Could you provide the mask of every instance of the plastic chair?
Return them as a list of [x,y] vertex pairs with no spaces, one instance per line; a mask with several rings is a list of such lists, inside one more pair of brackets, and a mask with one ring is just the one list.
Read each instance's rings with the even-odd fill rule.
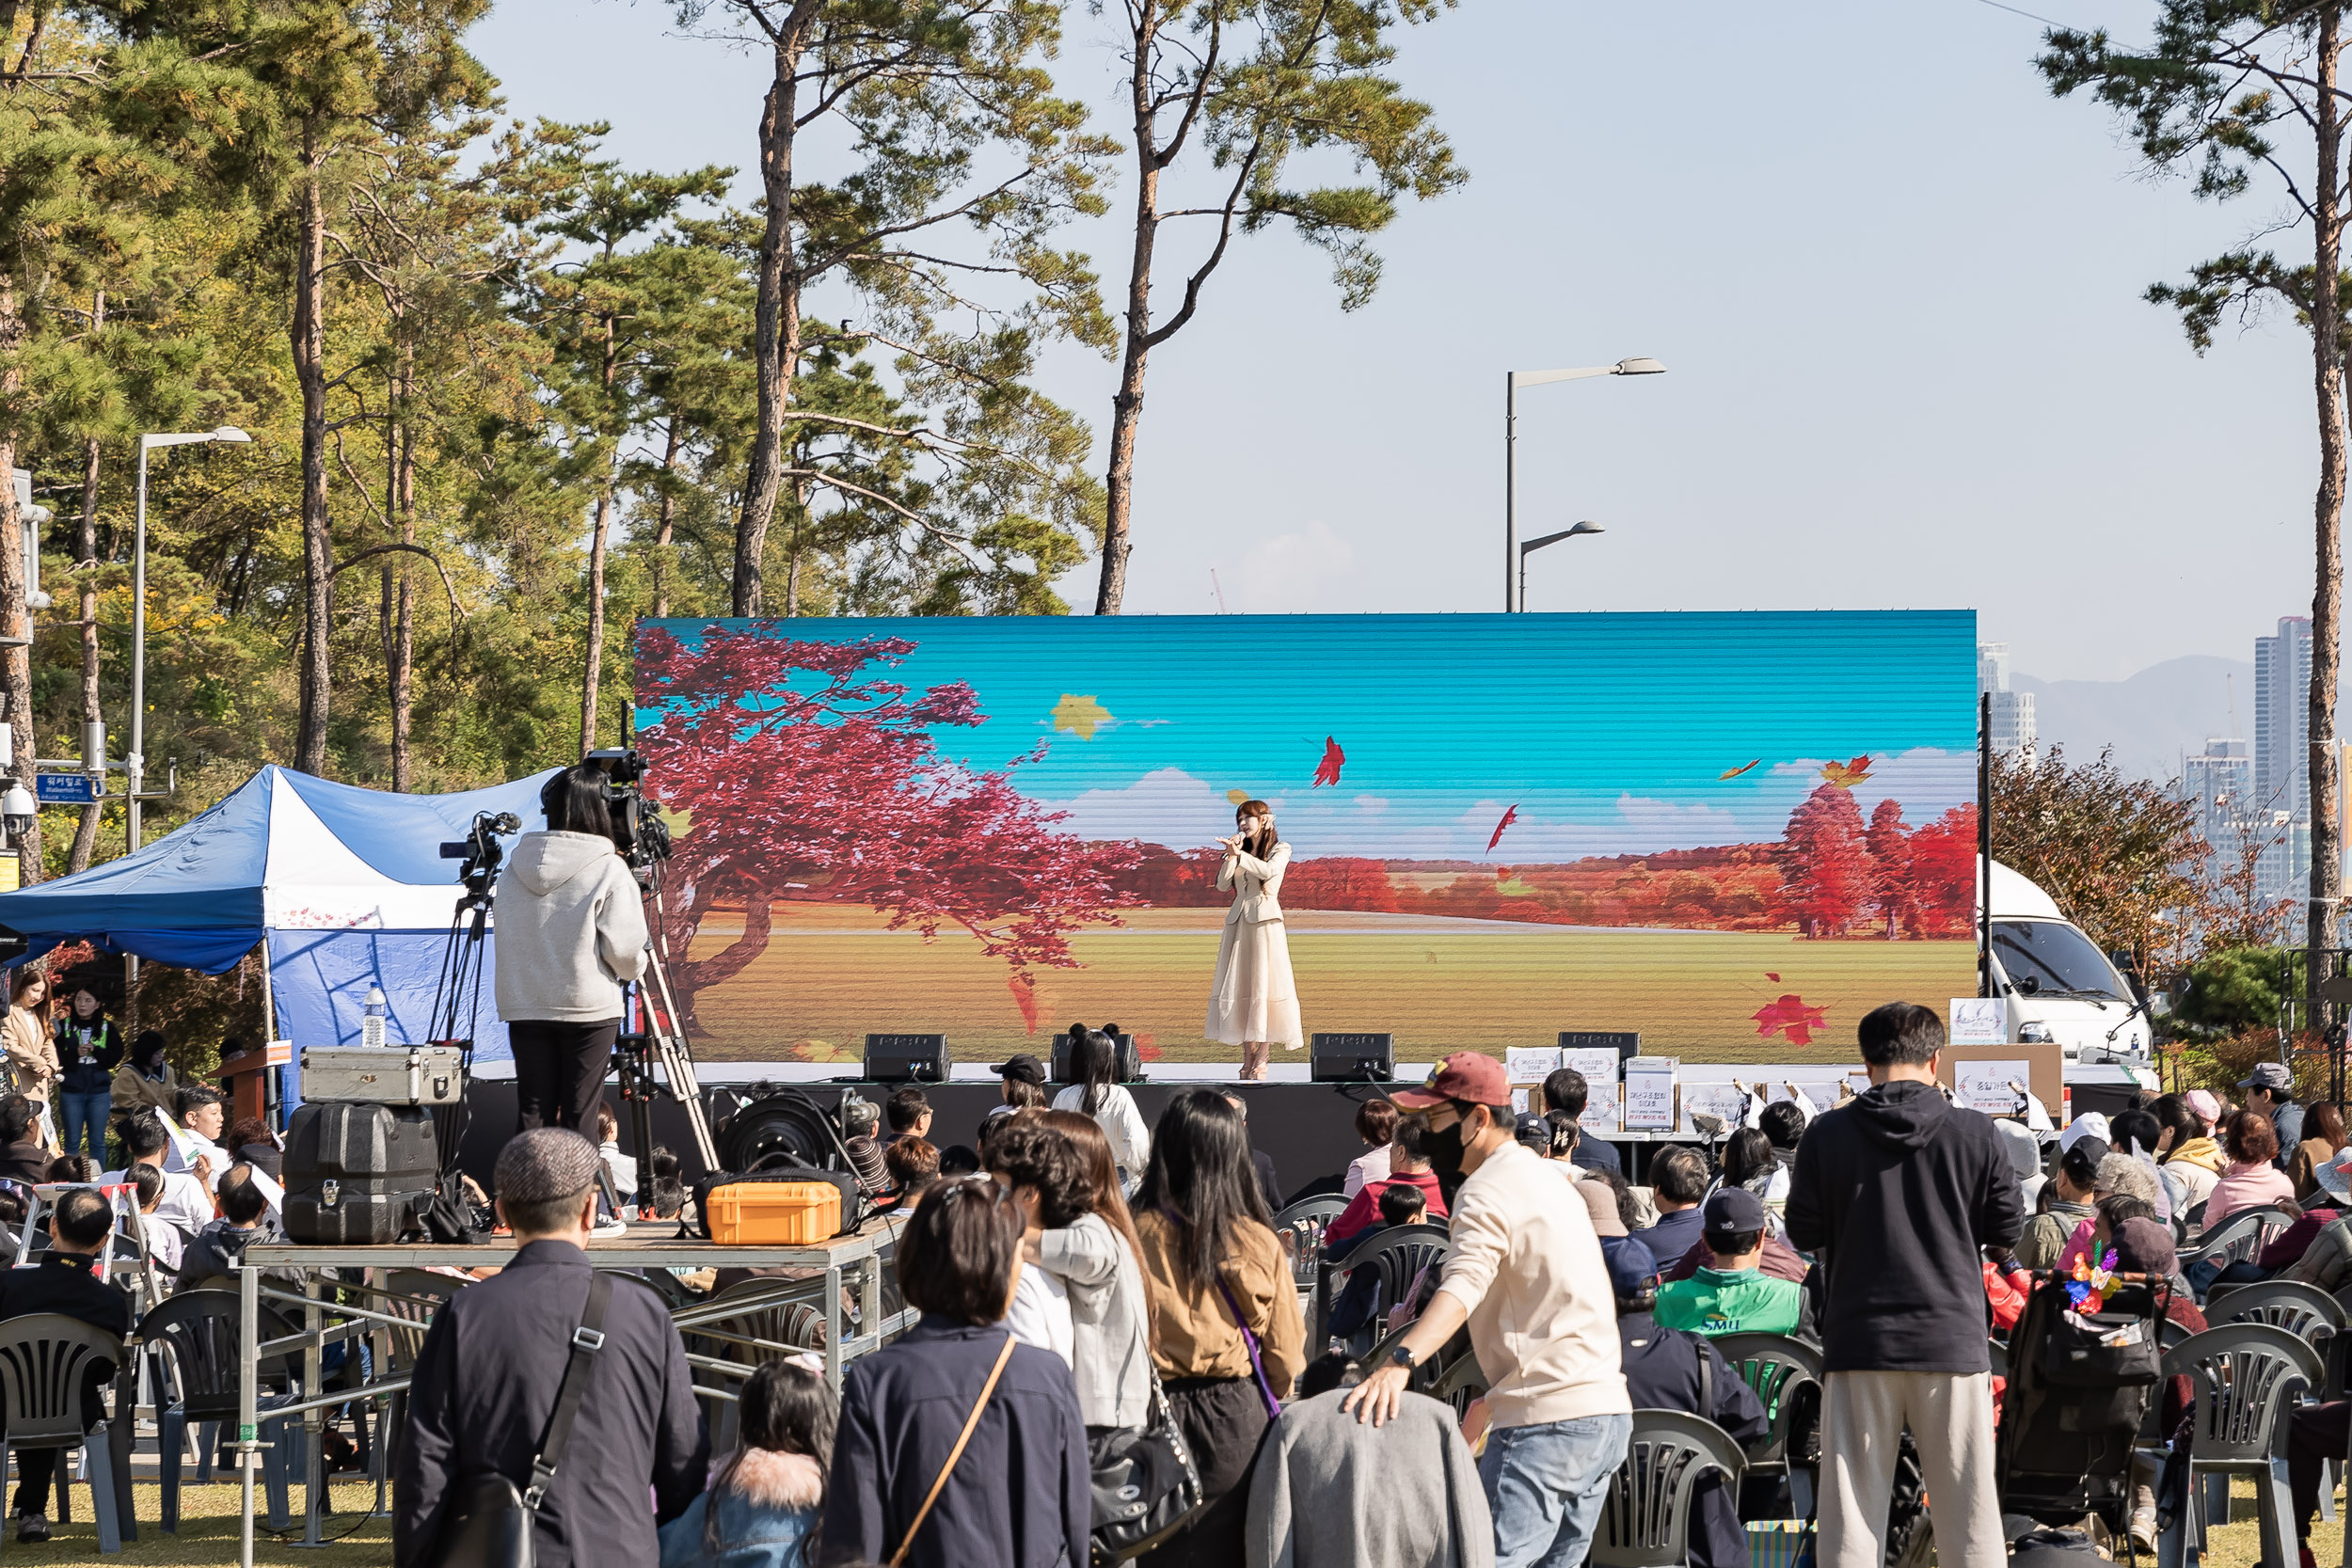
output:
[[[2317,1388],[2325,1372],[2318,1352],[2288,1331],[2266,1323],[2240,1323],[2193,1335],[2163,1354],[2162,1376],[2190,1376],[2196,1392],[2189,1459],[2191,1496],[2201,1476],[2219,1490],[2219,1506],[2226,1520],[2229,1478],[2243,1474],[2254,1480],[2264,1562],[2292,1562],[2296,1546],[2286,1459],[2290,1414],[2307,1393]],[[2201,1551],[2204,1516],[2193,1506],[2184,1509],[2159,1541],[2159,1568],[2177,1568]]]
[[2272,1231],[2285,1228],[2290,1222],[2285,1215],[2276,1209],[2265,1205],[2260,1209],[2241,1211],[2229,1215],[2217,1229],[2176,1255],[2183,1271],[2196,1263],[2229,1263],[2251,1261]]
[[1632,1431],[1627,1459],[1611,1481],[1589,1560],[1598,1568],[1677,1568],[1688,1561],[1690,1515],[1696,1483],[1708,1471],[1719,1472],[1735,1496],[1747,1464],[1737,1444],[1711,1421],[1682,1412],[1641,1408],[1632,1412]]
[[[142,1350],[153,1359],[157,1379],[157,1424],[162,1529],[176,1533],[186,1431],[192,1423],[198,1430],[201,1454],[198,1480],[208,1478],[218,1424],[236,1422],[239,1403],[239,1294],[216,1288],[182,1291],[149,1312],[136,1328]],[[263,1473],[270,1528],[288,1528],[288,1491],[295,1466],[288,1420],[265,1414],[272,1404],[291,1402],[300,1386],[299,1364],[291,1351],[265,1357],[259,1365],[262,1433],[272,1446],[263,1450]],[[260,1309],[258,1331],[264,1340],[289,1337],[295,1331],[283,1315],[265,1304]]]
[[1790,1450],[1800,1419],[1816,1422],[1816,1441],[1824,1373],[1821,1350],[1806,1341],[1778,1333],[1746,1332],[1718,1336],[1712,1340],[1717,1351],[1759,1398],[1771,1424],[1766,1437],[1746,1453],[1750,1471],[1779,1474],[1788,1480],[1795,1518],[1814,1517],[1819,1459],[1799,1457]]
[[2320,1345],[2344,1330],[2347,1322],[2344,1307],[2317,1287],[2287,1279],[2275,1279],[2249,1284],[2226,1291],[2217,1287],[2204,1312],[2210,1327],[2239,1322],[2266,1323]]
[[1315,1289],[1318,1278],[1318,1263],[1328,1224],[1345,1210],[1350,1200],[1339,1195],[1320,1195],[1289,1204],[1274,1216],[1272,1224],[1289,1262],[1295,1284],[1304,1297]]
[[1380,1282],[1371,1338],[1378,1338],[1380,1319],[1402,1300],[1423,1267],[1443,1259],[1450,1248],[1450,1230],[1443,1225],[1422,1224],[1390,1227],[1367,1238],[1340,1263],[1324,1262],[1319,1267],[1314,1343],[1325,1342],[1335,1279],[1353,1275],[1359,1268],[1376,1268]]
[[[4,1425],[7,1461],[24,1449],[81,1449],[93,1500],[102,1553],[114,1554],[122,1550],[122,1535],[115,1487],[115,1471],[103,1423],[93,1430],[85,1420],[82,1394],[93,1370],[103,1366],[108,1378],[123,1364],[124,1345],[116,1336],[62,1314],[41,1313],[0,1321],[0,1425]],[[60,1468],[58,1490],[61,1502],[72,1478]],[[0,1485],[6,1481],[6,1461],[0,1461]]]

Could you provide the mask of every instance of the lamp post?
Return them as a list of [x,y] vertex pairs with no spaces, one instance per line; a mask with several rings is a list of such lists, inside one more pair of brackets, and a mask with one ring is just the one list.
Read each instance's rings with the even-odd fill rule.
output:
[[205,433],[142,434],[139,446],[136,483],[134,577],[132,705],[130,743],[126,757],[127,851],[135,852],[141,846],[141,794],[144,773],[143,740],[144,720],[145,583],[148,453],[154,449],[187,444],[215,442],[246,443],[252,438],[243,430],[225,425]]
[[1590,521],[1580,521],[1570,528],[1521,543],[1518,546],[1518,567],[1516,600],[1512,609],[1518,612],[1525,612],[1526,558],[1534,551],[1570,538],[1598,534],[1606,531],[1603,526]]
[[1609,366],[1534,372],[1510,372],[1506,377],[1506,510],[1505,610],[1512,613],[1521,609],[1519,586],[1522,558],[1519,550],[1516,519],[1516,397],[1519,388],[1609,375],[1646,375],[1663,373],[1667,368],[1654,357],[1628,357]]

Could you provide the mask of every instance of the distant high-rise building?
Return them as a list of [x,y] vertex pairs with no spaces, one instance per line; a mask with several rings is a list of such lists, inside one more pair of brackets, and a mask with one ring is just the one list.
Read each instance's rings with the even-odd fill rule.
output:
[[2206,842],[2218,847],[2232,844],[2254,808],[2254,764],[2249,742],[2243,738],[2207,737],[2202,753],[2184,757],[2179,787],[2181,799],[2195,807],[2197,831]]
[[2030,755],[2038,743],[2034,694],[2010,690],[2008,646],[2003,641],[1979,644],[1979,694],[1990,696],[1990,745],[1997,754]]
[[2311,677],[2311,628],[2308,617],[2280,618],[2276,635],[2255,640],[2254,793],[2260,809],[2286,813],[2289,822],[2310,823],[2309,770],[2310,765],[2308,712]]

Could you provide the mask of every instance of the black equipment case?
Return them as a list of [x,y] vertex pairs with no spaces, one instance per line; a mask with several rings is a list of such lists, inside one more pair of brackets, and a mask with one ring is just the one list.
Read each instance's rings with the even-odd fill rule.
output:
[[421,1217],[436,1196],[440,1163],[435,1120],[429,1108],[360,1102],[305,1103],[295,1113],[288,1129],[283,1164],[283,1225],[290,1241],[317,1244],[385,1244],[421,1227]]

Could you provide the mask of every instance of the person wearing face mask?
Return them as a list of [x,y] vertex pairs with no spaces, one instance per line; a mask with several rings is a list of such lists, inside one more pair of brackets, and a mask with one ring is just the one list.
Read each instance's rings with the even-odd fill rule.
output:
[[1589,1208],[1572,1184],[1516,1140],[1508,1078],[1501,1061],[1465,1051],[1445,1057],[1423,1087],[1391,1093],[1400,1109],[1423,1114],[1422,1151],[1453,1196],[1452,1245],[1434,1296],[1392,1354],[1343,1400],[1343,1407],[1378,1426],[1395,1415],[1410,1370],[1467,1326],[1479,1365],[1488,1377],[1489,1433],[1478,1468],[1493,1519],[1496,1568],[1573,1567],[1587,1557],[1612,1478],[1629,1451],[1632,1408],[1621,1367],[1613,1286]]

